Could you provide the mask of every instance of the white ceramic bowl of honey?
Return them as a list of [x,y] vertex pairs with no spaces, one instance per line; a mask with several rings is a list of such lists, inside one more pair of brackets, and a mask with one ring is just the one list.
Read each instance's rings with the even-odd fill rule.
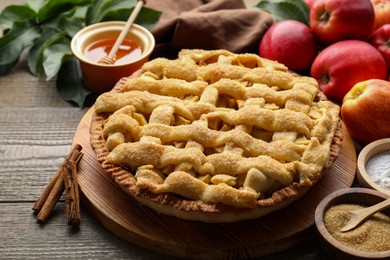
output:
[[371,188],[377,190],[390,196],[390,138],[385,138],[373,142],[367,145],[363,148],[359,154],[357,162],[357,174],[359,185],[362,187]]
[[330,259],[390,259],[390,208],[377,213],[369,218],[354,229],[346,232],[341,232],[341,228],[345,225],[349,218],[348,213],[352,210],[364,207],[368,207],[381,202],[389,197],[385,194],[373,189],[363,188],[346,188],[334,192],[326,196],[318,205],[315,212],[315,224],[323,246]]
[[130,76],[134,72],[141,68],[144,63],[148,60],[155,47],[155,41],[153,35],[145,28],[137,24],[133,24],[120,47],[116,55],[115,64],[103,64],[98,62],[104,57],[107,56],[115,41],[125,26],[125,22],[116,21],[97,23],[86,27],[81,30],[72,38],[71,47],[73,53],[79,61],[83,77],[83,81],[87,88],[97,93],[102,93],[111,90],[121,78]]

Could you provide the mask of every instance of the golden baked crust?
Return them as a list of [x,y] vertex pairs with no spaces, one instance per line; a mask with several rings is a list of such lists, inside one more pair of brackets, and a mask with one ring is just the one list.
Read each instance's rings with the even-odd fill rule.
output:
[[286,206],[301,196],[320,179],[324,171],[337,157],[342,139],[338,106],[325,99],[314,79],[291,74],[284,65],[249,54],[236,54],[223,50],[208,51],[202,50],[182,50],[176,60],[159,58],[146,63],[142,69],[127,79],[122,79],[112,91],[101,95],[95,103],[95,112],[91,125],[91,143],[103,167],[125,191],[142,203],[162,213],[186,219],[210,222],[230,222],[259,217]]

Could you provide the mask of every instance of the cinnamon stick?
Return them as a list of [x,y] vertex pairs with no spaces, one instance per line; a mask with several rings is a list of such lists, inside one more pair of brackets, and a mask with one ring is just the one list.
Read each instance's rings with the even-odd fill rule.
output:
[[37,214],[40,212],[49,195],[53,189],[53,188],[57,181],[60,175],[61,177],[62,173],[62,167],[60,167],[57,171],[56,173],[45,188],[41,195],[35,203],[32,208],[35,212]]
[[41,195],[35,203],[32,208],[35,212],[35,213],[39,213],[53,188],[58,178],[62,173],[65,162],[69,160],[74,152],[77,151],[81,151],[82,147],[78,144],[76,144],[66,158],[64,162],[59,168],[56,173],[45,188]]
[[80,156],[82,147],[78,144],[76,144],[66,158],[46,187],[41,195],[35,203],[32,208],[38,215],[37,216],[38,221],[42,222],[46,222],[54,207],[62,195],[65,189],[64,174],[66,171],[66,166],[70,160],[76,162],[76,167],[77,169],[77,164],[81,158]]
[[67,222],[68,225],[77,226],[80,224],[80,205],[79,188],[77,180],[77,168],[78,164],[81,159],[83,154],[79,152],[79,153],[75,152],[72,156],[72,158],[66,162],[65,166],[65,170],[63,172],[63,178],[65,185],[65,199]]
[[38,221],[42,222],[43,224],[47,220],[53,209],[60,198],[61,197],[64,190],[64,183],[62,173],[58,178],[48,196],[37,216]]

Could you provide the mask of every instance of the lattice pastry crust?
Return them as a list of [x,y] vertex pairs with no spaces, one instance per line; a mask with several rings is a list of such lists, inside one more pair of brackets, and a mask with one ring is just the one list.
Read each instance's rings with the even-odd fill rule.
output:
[[112,92],[102,94],[97,100],[95,106],[96,111],[91,124],[91,143],[101,164],[122,188],[142,203],[162,213],[186,219],[210,222],[229,222],[259,217],[286,206],[301,196],[320,179],[324,171],[337,157],[342,138],[339,121],[339,107],[323,97],[315,80],[290,73],[284,65],[249,54],[236,54],[223,50],[182,50],[176,60],[159,58],[146,63],[142,69],[127,79],[121,80]]

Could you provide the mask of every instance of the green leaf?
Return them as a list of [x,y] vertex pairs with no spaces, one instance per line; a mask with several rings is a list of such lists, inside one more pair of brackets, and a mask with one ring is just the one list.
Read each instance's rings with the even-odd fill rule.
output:
[[93,99],[97,96],[93,92],[86,88],[82,81],[82,76],[80,66],[78,61],[75,57],[71,57],[71,58],[65,61],[62,65],[58,73],[56,84],[59,95],[65,100],[69,102],[73,102],[81,107],[85,106],[89,98]]
[[160,18],[162,14],[162,12],[161,11],[149,8],[143,8],[134,22],[140,25],[146,27],[144,28],[150,29],[157,23]]
[[72,13],[66,14],[61,15],[61,18],[59,22],[59,27],[63,29],[68,35],[71,38],[80,30],[84,27],[85,27],[85,18],[88,8],[88,6],[78,6],[74,8]]
[[45,48],[46,48],[55,43],[62,40],[65,37],[64,33],[59,33],[54,30],[50,28],[46,28],[45,30],[39,38],[35,43],[30,50],[28,58],[28,64],[30,71],[33,75],[40,76],[42,75],[43,51],[44,53]]
[[[87,13],[86,18],[86,24],[88,25],[102,21],[107,14],[108,13],[112,12],[116,12],[119,10],[128,9],[127,18],[124,19],[126,21],[130,14],[130,10],[136,6],[137,0],[125,0],[127,1],[119,0],[96,0],[90,7]],[[123,17],[122,18],[121,20],[123,20]]]
[[33,44],[34,40],[39,37],[40,33],[39,29],[37,27],[33,26],[27,21],[15,21],[12,29],[1,38],[0,39],[0,76],[8,73],[16,64],[19,59],[20,55],[25,48]]
[[72,16],[69,12],[69,14],[64,13],[61,17],[59,23],[59,27],[63,29],[68,35],[71,38],[80,30],[85,27],[85,17],[89,6],[88,5],[86,6],[78,6],[73,9]]
[[61,16],[60,21],[59,19],[58,27],[61,29],[71,38],[79,31],[80,31],[84,26],[81,20],[74,18],[74,16],[68,16],[70,17],[65,16]]
[[66,59],[72,56],[72,52],[70,46],[70,41],[66,39],[65,38],[64,42],[56,43],[46,48],[45,49],[43,53],[43,61],[42,65],[46,76],[46,79],[49,80],[55,77],[60,69],[61,66]]
[[15,5],[10,5],[5,8],[0,15],[0,24],[1,24],[3,28],[12,28],[13,23],[17,21],[30,20],[34,20],[36,16],[36,12],[34,10],[27,6]]
[[290,19],[299,21],[309,26],[309,15],[310,11],[308,7],[303,0],[281,0],[277,1],[265,0],[260,1],[255,7],[263,10],[272,14],[277,22]]
[[26,2],[27,6],[28,6],[32,9],[37,13],[38,13],[38,12],[44,5],[46,1],[47,0],[27,0]]
[[84,20],[85,19],[79,17],[80,15],[80,9],[84,10],[84,15],[86,12],[87,7],[75,7],[69,11],[65,12],[64,12],[57,17],[56,17],[45,22],[45,27],[54,29],[55,30],[64,32],[71,38],[80,30],[85,26],[83,22]]
[[[144,7],[143,7],[137,17],[135,21],[135,23],[145,27],[146,28],[151,29],[151,28],[159,19],[162,13],[159,11],[150,8]],[[110,11],[105,14],[101,21],[110,21],[114,20],[127,21],[130,15],[134,8],[129,9],[122,9]]]
[[[19,56],[17,59],[6,64],[1,64],[0,67],[0,76],[6,75],[11,70],[15,67],[19,60]],[[1,48],[0,50],[1,52]]]
[[[86,17],[86,24],[88,25],[99,22],[116,20],[123,21],[127,20],[131,14],[137,2],[136,0],[129,0],[125,1],[121,0],[98,0],[91,5],[88,10]],[[162,12],[157,10],[146,7],[143,7],[134,22],[149,29],[158,21],[162,13]]]
[[46,4],[39,10],[38,15],[38,22],[41,23],[58,16],[62,13],[71,10],[74,6],[85,5],[93,2],[93,0],[48,0]]
[[85,18],[87,13],[87,11],[90,5],[86,5],[82,6],[77,6],[76,11],[74,15],[74,18],[82,20],[84,22],[85,22]]

